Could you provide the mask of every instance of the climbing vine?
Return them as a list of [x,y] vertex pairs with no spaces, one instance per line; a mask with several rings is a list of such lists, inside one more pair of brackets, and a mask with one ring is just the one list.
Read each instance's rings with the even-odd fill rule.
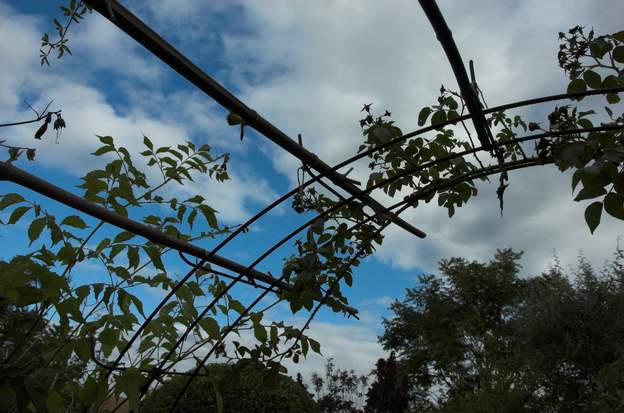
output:
[[[380,189],[391,198],[401,196],[401,201],[381,212],[369,213],[361,196],[341,196],[313,172],[313,165],[301,165],[299,186],[292,192],[292,209],[308,221],[275,244],[238,275],[225,273],[202,261],[191,261],[180,253],[191,269],[179,280],[170,267],[172,249],[144,239],[132,232],[113,230],[103,222],[72,215],[57,217],[44,206],[17,193],[0,194],[0,209],[7,214],[6,226],[26,223],[29,250],[3,267],[4,282],[0,286],[0,311],[26,311],[36,315],[36,325],[52,325],[58,337],[34,358],[30,351],[37,327],[27,330],[1,360],[0,399],[9,409],[61,411],[78,403],[94,410],[112,396],[138,410],[141,398],[167,374],[189,376],[185,390],[194,376],[206,374],[204,366],[210,356],[242,366],[251,360],[268,366],[268,383],[285,370],[284,360],[297,362],[311,351],[320,353],[320,343],[304,333],[321,305],[349,316],[358,316],[341,289],[354,283],[353,270],[383,242],[383,233],[392,215],[434,200],[452,216],[479,193],[478,183],[498,174],[497,198],[502,212],[512,170],[553,163],[561,172],[570,171],[575,201],[591,201],[584,213],[590,231],[596,231],[603,212],[624,220],[624,117],[617,92],[605,94],[605,109],[582,108],[579,103],[556,107],[543,122],[527,121],[506,111],[486,111],[494,146],[483,151],[465,121],[469,119],[463,95],[442,86],[436,103],[419,110],[416,123],[431,133],[405,135],[387,111],[378,116],[367,103],[360,121],[364,140],[357,153],[368,155],[370,172],[364,193]],[[222,241],[211,254],[249,226],[256,218],[233,228],[220,224],[217,212],[201,194],[180,198],[181,187],[200,177],[216,184],[228,181],[229,154],[218,154],[209,146],[187,142],[172,146],[158,146],[145,136],[140,158],[115,142],[112,136],[97,136],[101,145],[92,155],[105,165],[84,175],[78,188],[85,200],[145,224],[165,235],[190,243]],[[560,35],[559,64],[569,78],[568,94],[624,86],[624,32],[599,36],[578,26]],[[67,36],[70,25],[79,22],[91,9],[87,2],[73,0],[61,8],[67,22],[54,21],[57,40],[42,36],[41,64],[47,64],[53,51],[60,58],[70,53]],[[291,243],[294,252],[284,259],[280,275],[261,287],[250,271],[280,246]],[[266,317],[267,310],[284,301],[294,313],[306,309],[310,316],[301,329]],[[43,109],[34,120],[1,125],[5,127],[39,122],[34,138],[41,139],[51,125],[59,133],[66,125],[59,112]],[[70,383],[76,400],[67,400],[58,385],[58,368],[77,360],[84,370],[81,378]],[[249,303],[238,300],[233,287],[242,281],[265,290]],[[23,152],[30,161],[35,158],[34,149],[2,143],[14,163]],[[169,294],[154,308],[148,308],[140,295],[148,291]],[[230,112],[227,122],[239,128],[243,140],[245,120]],[[184,373],[175,369],[183,361],[196,367]],[[103,276],[89,277],[97,267]],[[268,305],[263,299],[269,294],[274,298]]]

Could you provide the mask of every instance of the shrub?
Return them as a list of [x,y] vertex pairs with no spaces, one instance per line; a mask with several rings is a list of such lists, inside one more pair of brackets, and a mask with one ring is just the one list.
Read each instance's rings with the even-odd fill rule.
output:
[[[305,413],[320,413],[319,408],[304,388],[289,377],[280,375],[272,381],[267,369],[256,365],[251,365],[241,368],[224,364],[213,364],[208,366],[205,372],[210,376],[198,377],[191,384],[178,404],[174,412],[192,413],[197,412],[208,413],[217,412],[217,397],[221,397],[223,404],[223,413],[260,413],[264,412]],[[151,413],[168,412],[171,405],[189,377],[179,376],[166,382],[147,397],[142,411]]]

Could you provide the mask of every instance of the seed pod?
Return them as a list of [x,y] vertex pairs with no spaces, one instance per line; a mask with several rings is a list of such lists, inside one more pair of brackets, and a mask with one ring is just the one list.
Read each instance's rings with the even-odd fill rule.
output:
[[231,112],[227,114],[227,121],[228,125],[235,125],[242,124],[243,122],[242,118],[239,116]]
[[11,162],[17,160],[20,154],[20,152],[18,148],[11,147],[8,152],[10,157],[9,162]]
[[48,123],[46,118],[46,122],[42,124],[36,132],[34,136],[35,139],[41,139],[47,130],[47,127]]
[[53,126],[54,130],[59,130],[66,127],[65,121],[64,120],[59,113],[58,115],[57,113],[57,117],[55,121]]

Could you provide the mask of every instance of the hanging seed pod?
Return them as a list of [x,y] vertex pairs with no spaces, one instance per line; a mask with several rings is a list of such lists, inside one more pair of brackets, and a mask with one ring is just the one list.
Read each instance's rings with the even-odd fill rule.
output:
[[227,121],[228,125],[232,125],[230,126],[241,124],[243,123],[243,121],[241,117],[231,112],[227,114]]
[[47,130],[47,126],[48,122],[44,122],[35,133],[34,138],[37,139],[41,139]]
[[61,116],[59,112],[53,126],[53,129],[58,131],[61,129],[66,127],[66,124],[64,120]]
[[8,149],[9,157],[9,162],[11,162],[17,160],[20,154],[20,150],[18,148],[12,147]]

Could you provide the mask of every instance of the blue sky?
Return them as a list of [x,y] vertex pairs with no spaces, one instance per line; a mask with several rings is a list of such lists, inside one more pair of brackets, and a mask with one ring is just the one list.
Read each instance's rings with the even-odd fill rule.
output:
[[[332,165],[354,154],[362,138],[358,124],[361,105],[373,101],[378,110],[390,109],[403,131],[415,130],[418,109],[434,100],[441,83],[452,88],[456,86],[439,44],[416,2],[331,1],[285,2],[170,0],[128,0],[124,3],[210,75],[291,136],[303,133],[304,144]],[[162,144],[190,139],[231,153],[232,181],[223,184],[201,183],[192,188],[204,194],[226,224],[237,224],[295,184],[297,160],[251,130],[240,143],[237,129],[226,126],[224,111],[96,13],[72,29],[69,40],[73,55],[42,69],[38,62],[39,38],[44,31],[53,32],[52,19],[58,16],[56,1],[0,1],[0,33],[5,40],[0,76],[0,122],[30,117],[23,98],[40,107],[53,98],[55,108],[62,108],[68,127],[57,146],[50,137],[40,143],[38,161],[21,165],[71,191],[78,182],[77,178],[94,165],[89,153],[98,145],[94,134],[110,135],[131,149],[139,149],[143,134]],[[500,218],[494,186],[482,186],[480,196],[451,219],[434,205],[407,212],[404,217],[429,234],[425,240],[415,239],[394,226],[388,228],[383,248],[356,271],[355,284],[348,292],[349,301],[363,312],[362,321],[344,320],[324,310],[311,330],[323,345],[325,354],[335,356],[341,366],[368,371],[383,353],[376,341],[390,299],[401,297],[405,288],[414,286],[417,273],[436,270],[436,261],[451,256],[487,260],[497,248],[510,247],[526,251],[523,264],[527,273],[536,273],[551,263],[554,249],[565,264],[573,263],[580,248],[596,266],[610,258],[623,225],[607,218],[592,237],[583,222],[584,205],[573,202],[568,177],[544,168],[513,174],[507,193],[505,215]],[[624,5],[617,1],[579,2],[553,1],[493,2],[443,1],[439,2],[465,59],[475,59],[479,83],[491,105],[564,91],[567,83],[556,62],[557,32],[578,24],[593,26],[598,33],[620,31]],[[258,227],[223,251],[223,255],[246,264],[302,220],[286,206],[260,222]],[[7,259],[27,245],[17,230],[3,228],[1,257]],[[0,131],[11,142],[30,139],[35,127]],[[259,266],[261,270],[277,272],[291,245]],[[528,119],[541,121],[553,105],[518,112]],[[314,357],[298,368],[305,372],[321,369],[322,360]],[[365,181],[366,164],[359,164],[351,176]],[[66,208],[50,204],[51,213],[70,214]],[[0,182],[1,192],[16,191],[15,186]],[[279,310],[274,317],[291,317],[288,312]],[[376,193],[379,201],[390,205],[390,200]]]

